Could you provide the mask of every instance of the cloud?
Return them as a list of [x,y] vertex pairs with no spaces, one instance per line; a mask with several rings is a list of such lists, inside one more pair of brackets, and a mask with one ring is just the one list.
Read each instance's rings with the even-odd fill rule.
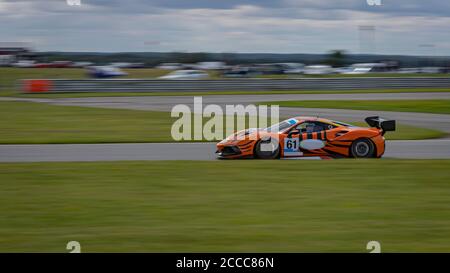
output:
[[30,41],[40,50],[87,51],[168,51],[259,52],[306,52],[319,53],[338,48],[358,52],[361,44],[358,25],[374,25],[376,29],[373,41],[361,41],[373,43],[378,53],[394,53],[425,54],[424,49],[417,46],[424,43],[436,45],[433,53],[446,55],[450,47],[450,39],[447,34],[450,23],[450,3],[446,1],[431,0],[427,1],[411,0],[382,0],[384,6],[376,7],[368,6],[365,0],[281,0],[277,1],[255,0],[240,1],[192,0],[82,0],[81,7],[72,7],[67,5],[65,0],[0,0],[0,21],[3,41]]
[[[411,15],[418,16],[422,15],[441,16],[450,16],[450,2],[439,0],[381,0],[382,6],[369,6],[366,0],[281,0],[274,1],[270,0],[174,0],[81,0],[85,10],[105,11],[123,13],[131,12],[138,13],[148,12],[153,13],[152,10],[167,9],[174,9],[178,10],[187,9],[231,9],[241,6],[253,6],[270,9],[287,9],[300,11],[303,10],[315,10],[324,12],[332,10],[338,10],[361,11],[372,13],[382,13],[400,16],[405,15]],[[22,7],[27,6],[35,10],[54,12],[69,11],[71,7],[66,4],[66,0],[0,0],[0,4],[5,3],[11,7],[10,12],[17,11],[16,7]]]

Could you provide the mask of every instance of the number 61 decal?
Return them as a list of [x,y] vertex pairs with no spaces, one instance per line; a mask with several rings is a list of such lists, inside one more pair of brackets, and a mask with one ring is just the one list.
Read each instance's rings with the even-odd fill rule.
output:
[[377,241],[371,241],[367,243],[366,248],[368,250],[373,250],[369,252],[372,253],[381,253],[381,244]]
[[299,150],[299,138],[285,138],[284,141],[284,151],[283,151],[285,156],[300,156],[304,154]]
[[66,248],[68,250],[72,250],[68,253],[81,253],[81,246],[79,242],[77,241],[71,241],[67,243]]

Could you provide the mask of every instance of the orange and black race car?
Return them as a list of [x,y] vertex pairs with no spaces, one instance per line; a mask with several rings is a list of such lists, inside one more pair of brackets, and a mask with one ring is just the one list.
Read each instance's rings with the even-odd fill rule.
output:
[[336,121],[321,118],[305,117],[296,117],[281,122],[265,129],[249,129],[238,132],[230,136],[217,144],[217,151],[216,153],[219,158],[258,158],[267,159],[304,157],[335,158],[351,157],[356,158],[379,158],[384,154],[385,148],[385,141],[384,134],[388,131],[395,131],[395,120],[386,120],[379,117],[368,117],[365,120],[371,128],[364,127],[360,127]]

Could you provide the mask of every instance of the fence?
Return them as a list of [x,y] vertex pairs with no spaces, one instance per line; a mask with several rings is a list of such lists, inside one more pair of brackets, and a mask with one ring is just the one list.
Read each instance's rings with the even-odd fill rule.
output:
[[450,78],[419,77],[409,78],[376,78],[364,77],[362,78],[313,78],[291,79],[236,79],[214,80],[158,80],[136,79],[102,79],[68,80],[59,79],[51,80],[22,80],[21,85],[22,91],[27,93],[34,92],[56,93],[79,92],[180,92],[235,91],[253,91],[276,90],[284,91],[291,90],[334,90],[369,89],[388,89],[411,88],[450,88]]

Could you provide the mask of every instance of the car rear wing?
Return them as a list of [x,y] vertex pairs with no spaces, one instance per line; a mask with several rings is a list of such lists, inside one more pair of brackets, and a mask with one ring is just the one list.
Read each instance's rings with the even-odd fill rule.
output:
[[388,120],[381,118],[378,116],[371,116],[373,117],[369,117],[365,118],[366,123],[371,127],[375,127],[379,129],[383,130],[383,134],[388,131],[395,131],[396,129],[396,124],[395,120]]

